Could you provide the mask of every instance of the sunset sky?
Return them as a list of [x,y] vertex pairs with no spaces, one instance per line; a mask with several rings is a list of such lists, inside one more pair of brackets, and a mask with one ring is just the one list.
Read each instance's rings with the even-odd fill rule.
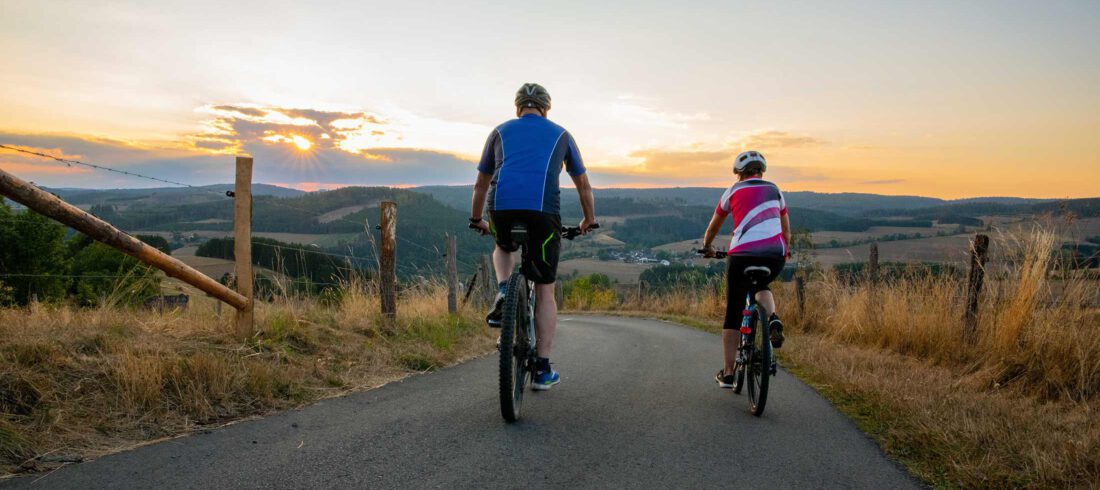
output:
[[[546,85],[555,100],[550,117],[574,134],[596,186],[726,186],[732,157],[746,147],[763,151],[769,160],[769,177],[788,190],[922,195],[949,198],[982,196],[1087,197],[1100,195],[1100,1],[709,2],[695,1],[398,2],[54,1],[0,0],[0,143],[195,184],[232,182],[232,154],[256,156],[255,181],[313,189],[352,185],[467,184],[475,178],[474,160],[492,127],[513,116],[512,94],[528,80]],[[146,187],[159,185],[0,150],[0,168],[43,185],[75,187]]]

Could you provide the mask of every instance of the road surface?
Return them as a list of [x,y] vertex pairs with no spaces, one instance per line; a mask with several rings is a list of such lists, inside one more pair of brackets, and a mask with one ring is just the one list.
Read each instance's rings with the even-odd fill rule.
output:
[[58,470],[48,476],[36,475],[0,482],[0,488],[526,488],[534,487],[605,488],[920,488],[919,484],[816,392],[783,371],[775,379],[764,417],[751,416],[745,396],[718,389],[712,379],[721,362],[717,336],[666,322],[612,317],[562,316],[554,362],[564,381],[548,392],[527,394],[522,421],[506,425],[499,416],[495,355],[372,390],[322,402],[309,407],[145,447]]

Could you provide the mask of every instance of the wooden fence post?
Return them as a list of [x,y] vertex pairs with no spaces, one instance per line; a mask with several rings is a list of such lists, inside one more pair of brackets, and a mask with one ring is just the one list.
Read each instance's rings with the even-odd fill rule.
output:
[[972,337],[976,331],[981,290],[984,284],[985,267],[989,245],[989,236],[982,234],[977,234],[972,244],[968,284],[967,306],[965,320],[965,333],[967,337]]
[[559,308],[563,305],[565,300],[563,283],[559,280],[555,282],[555,302]]
[[480,261],[480,270],[484,271],[482,286],[484,300],[486,305],[493,306],[498,290],[498,283],[490,261],[488,256],[482,255]]
[[446,256],[446,269],[448,289],[448,311],[453,314],[457,312],[457,281],[456,238],[454,235],[446,234],[446,245],[447,249]]
[[480,269],[475,271],[465,285],[464,294],[463,305],[466,305],[469,301],[471,294],[475,289],[477,287],[479,276],[481,273]]
[[800,319],[804,313],[805,295],[805,284],[803,276],[796,273],[795,282],[795,288],[796,300]]
[[393,321],[396,317],[396,229],[397,211],[395,202],[389,201],[383,201],[380,205],[380,218],[379,227],[381,231],[381,238],[379,246],[379,284],[381,312],[385,321]]
[[872,287],[879,281],[879,250],[877,241],[870,244],[870,248],[867,279]]
[[235,271],[237,279],[237,292],[247,299],[246,306],[237,310],[236,317],[236,326],[238,338],[243,340],[251,337],[254,332],[254,301],[251,232],[252,210],[252,197],[251,188],[253,169],[253,159],[249,157],[236,157],[236,178],[234,194],[234,226],[235,234],[234,239]]

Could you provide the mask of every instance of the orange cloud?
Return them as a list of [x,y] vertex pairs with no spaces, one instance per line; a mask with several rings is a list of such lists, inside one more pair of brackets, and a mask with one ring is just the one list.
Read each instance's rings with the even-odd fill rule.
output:
[[[18,174],[33,174],[66,175],[89,173],[91,169],[62,163],[32,155],[21,153],[11,150],[0,148],[0,163],[6,171]],[[45,148],[21,145],[6,145],[23,150],[31,151],[69,160],[79,160],[81,155],[67,153],[59,148]]]
[[48,162],[34,163],[0,160],[0,165],[4,170],[17,175],[24,174],[72,175],[89,173],[93,171],[88,168],[67,165],[55,162]]
[[792,148],[803,148],[821,146],[827,143],[823,140],[807,135],[801,135],[782,131],[770,130],[761,132],[750,134],[740,139],[739,144],[742,149],[757,149],[762,151],[766,151],[771,149]]

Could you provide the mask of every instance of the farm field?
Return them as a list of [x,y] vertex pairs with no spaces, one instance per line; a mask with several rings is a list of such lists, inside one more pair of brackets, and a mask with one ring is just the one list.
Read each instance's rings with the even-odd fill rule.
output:
[[[884,242],[879,243],[880,262],[933,262],[963,264],[968,261],[971,235],[962,235]],[[831,249],[820,249],[815,251],[815,260],[823,266],[832,266],[843,263],[864,262],[869,260],[869,244],[862,244],[857,246]]]
[[597,273],[606,275],[621,284],[636,284],[641,273],[655,264],[626,263],[615,261],[602,261],[594,259],[572,259],[564,261],[559,264],[559,275],[584,275]]
[[[287,243],[295,243],[305,245],[315,244],[322,247],[338,245],[342,241],[352,241],[357,234],[351,233],[317,234],[273,232],[253,232],[253,236],[272,239]],[[226,230],[196,230],[181,233],[188,235],[193,234],[203,239],[232,237],[234,232]],[[156,235],[171,239],[173,232],[169,231],[133,231],[133,235]]]
[[816,245],[826,244],[833,240],[840,242],[848,242],[871,239],[891,235],[899,234],[910,235],[919,234],[926,237],[932,237],[941,232],[950,232],[956,230],[958,225],[938,225],[931,227],[915,227],[881,226],[870,227],[865,231],[858,232],[838,231],[818,231],[811,234],[812,241]]
[[[664,251],[674,254],[677,254],[694,251],[702,246],[702,235],[700,238],[670,243],[657,246],[653,250]],[[716,250],[720,250],[728,246],[732,238],[732,235],[719,235],[714,242]]]

